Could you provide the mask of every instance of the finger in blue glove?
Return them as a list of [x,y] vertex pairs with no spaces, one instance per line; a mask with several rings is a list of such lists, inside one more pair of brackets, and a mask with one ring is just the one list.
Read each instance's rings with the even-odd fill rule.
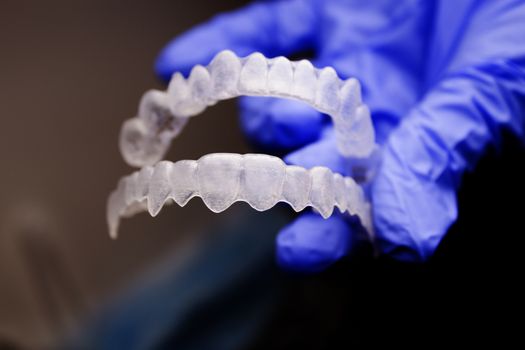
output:
[[304,103],[297,101],[264,97],[240,97],[239,102],[240,116],[241,126],[244,132],[255,145],[265,150],[278,150],[295,149],[315,141],[320,137],[325,119],[322,114]]
[[323,270],[348,253],[352,240],[352,232],[348,223],[342,215],[338,214],[334,214],[329,219],[323,219],[319,214],[308,212],[302,214],[294,221],[280,231],[276,242],[277,260],[280,266],[287,270],[308,273]]

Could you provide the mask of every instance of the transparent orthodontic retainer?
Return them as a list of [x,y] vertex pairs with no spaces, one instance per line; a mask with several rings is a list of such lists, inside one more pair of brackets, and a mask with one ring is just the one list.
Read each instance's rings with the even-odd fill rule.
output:
[[142,169],[120,179],[117,188],[108,196],[107,219],[111,238],[116,238],[120,219],[147,210],[151,216],[156,216],[165,203],[176,203],[183,207],[192,197],[200,197],[212,212],[222,212],[235,202],[242,200],[258,211],[268,210],[279,202],[287,202],[296,212],[310,206],[325,218],[331,216],[336,206],[343,213],[358,216],[362,224],[372,238],[371,207],[362,188],[353,178],[340,175],[325,167],[305,168],[287,165],[279,158],[263,154],[247,154],[219,153],[206,155],[197,160],[161,161],[173,140],[182,130],[189,119],[219,101],[244,95],[278,97],[302,101],[332,118],[339,153],[348,160],[349,172],[364,178],[370,177],[378,149],[374,140],[374,131],[369,110],[362,102],[359,82],[353,78],[341,80],[332,67],[317,69],[307,60],[294,62],[282,57],[268,59],[258,52],[240,59],[232,51],[221,51],[208,66],[194,66],[187,80],[179,73],[174,74],[166,92],[154,90],[147,91],[141,100],[137,117],[127,120],[123,125],[120,136],[120,150],[127,163]]

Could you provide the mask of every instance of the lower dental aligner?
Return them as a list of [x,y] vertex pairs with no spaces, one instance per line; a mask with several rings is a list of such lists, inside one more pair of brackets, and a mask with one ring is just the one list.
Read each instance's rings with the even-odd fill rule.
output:
[[374,131],[368,107],[361,102],[360,82],[353,78],[341,80],[332,67],[317,69],[307,60],[293,62],[284,57],[268,59],[258,52],[240,59],[232,51],[221,51],[208,66],[195,65],[187,80],[179,73],[174,74],[166,92],[151,89],[143,95],[139,108],[138,116],[125,122],[120,134],[120,148],[124,158],[131,166],[151,165],[163,159],[172,141],[183,129],[189,118],[203,112],[207,107],[215,104],[219,101],[244,95],[255,96],[267,96],[294,99],[305,102],[319,111],[330,115],[333,120],[338,150],[343,157],[361,159],[369,157],[375,148]]
[[368,232],[371,232],[370,207],[360,186],[351,177],[344,177],[324,167],[315,167],[308,170],[302,167],[286,165],[280,158],[262,154],[247,154],[217,153],[205,155],[198,160],[183,160],[176,162],[162,161],[153,166],[147,166],[121,179],[116,190],[111,194],[108,204],[108,221],[111,237],[116,238],[120,218],[131,216],[142,211],[149,211],[151,216],[156,216],[165,204],[174,202],[183,207],[192,197],[200,197],[210,210],[217,213],[225,210],[235,202],[242,201],[259,211],[268,210],[279,202],[286,202],[296,211],[300,211],[309,205],[325,218],[331,216],[336,206],[341,213],[347,212],[351,215],[357,215]]

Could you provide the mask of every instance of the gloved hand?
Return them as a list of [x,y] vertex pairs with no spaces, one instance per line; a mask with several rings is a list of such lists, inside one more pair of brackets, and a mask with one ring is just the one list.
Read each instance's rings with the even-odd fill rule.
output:
[[[206,64],[219,50],[229,49],[243,56],[258,50],[267,56],[286,55],[313,50],[316,67],[333,66],[342,78],[357,77],[362,83],[364,100],[371,109],[378,141],[382,146],[382,158],[371,188],[377,250],[405,261],[423,261],[431,256],[448,228],[457,218],[456,192],[463,173],[474,165],[488,143],[499,144],[503,127],[524,138],[525,95],[525,4],[521,1],[376,1],[370,2],[339,0],[312,1],[292,0],[257,3],[231,13],[222,14],[176,38],[161,53],[156,63],[156,72],[167,80],[174,71],[188,72],[195,63]],[[292,149],[305,146],[285,157],[286,162],[303,166],[324,165],[341,172],[342,159],[337,155],[334,139],[322,115],[300,103],[284,100],[266,100],[243,97],[240,101],[241,120],[246,133],[261,145]],[[305,213],[280,232],[277,241],[277,254],[281,265],[295,270],[312,271],[321,269],[350,252],[355,231],[341,216],[335,215],[326,221],[313,213]]]

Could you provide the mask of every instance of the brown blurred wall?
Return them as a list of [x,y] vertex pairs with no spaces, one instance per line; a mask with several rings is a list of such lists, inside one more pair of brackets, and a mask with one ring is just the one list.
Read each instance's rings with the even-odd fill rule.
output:
[[[108,239],[105,220],[106,197],[121,176],[132,171],[123,162],[117,148],[117,137],[122,120],[134,115],[141,94],[147,89],[162,87],[151,70],[155,56],[169,39],[218,12],[236,8],[246,1],[115,1],[25,1],[1,0],[0,5],[0,156],[2,163],[0,174],[0,344],[10,342],[26,347],[37,348],[51,341],[69,322],[96,310],[135,277],[164,256],[185,255],[201,227],[212,225],[218,216],[206,210],[200,201],[193,201],[185,208],[169,208],[154,220],[143,214],[124,223],[117,242]],[[230,101],[220,104],[192,121],[171,150],[168,159],[197,158],[205,153],[221,151],[243,152],[247,150],[237,125],[235,103]],[[234,210],[223,215],[234,215]]]

